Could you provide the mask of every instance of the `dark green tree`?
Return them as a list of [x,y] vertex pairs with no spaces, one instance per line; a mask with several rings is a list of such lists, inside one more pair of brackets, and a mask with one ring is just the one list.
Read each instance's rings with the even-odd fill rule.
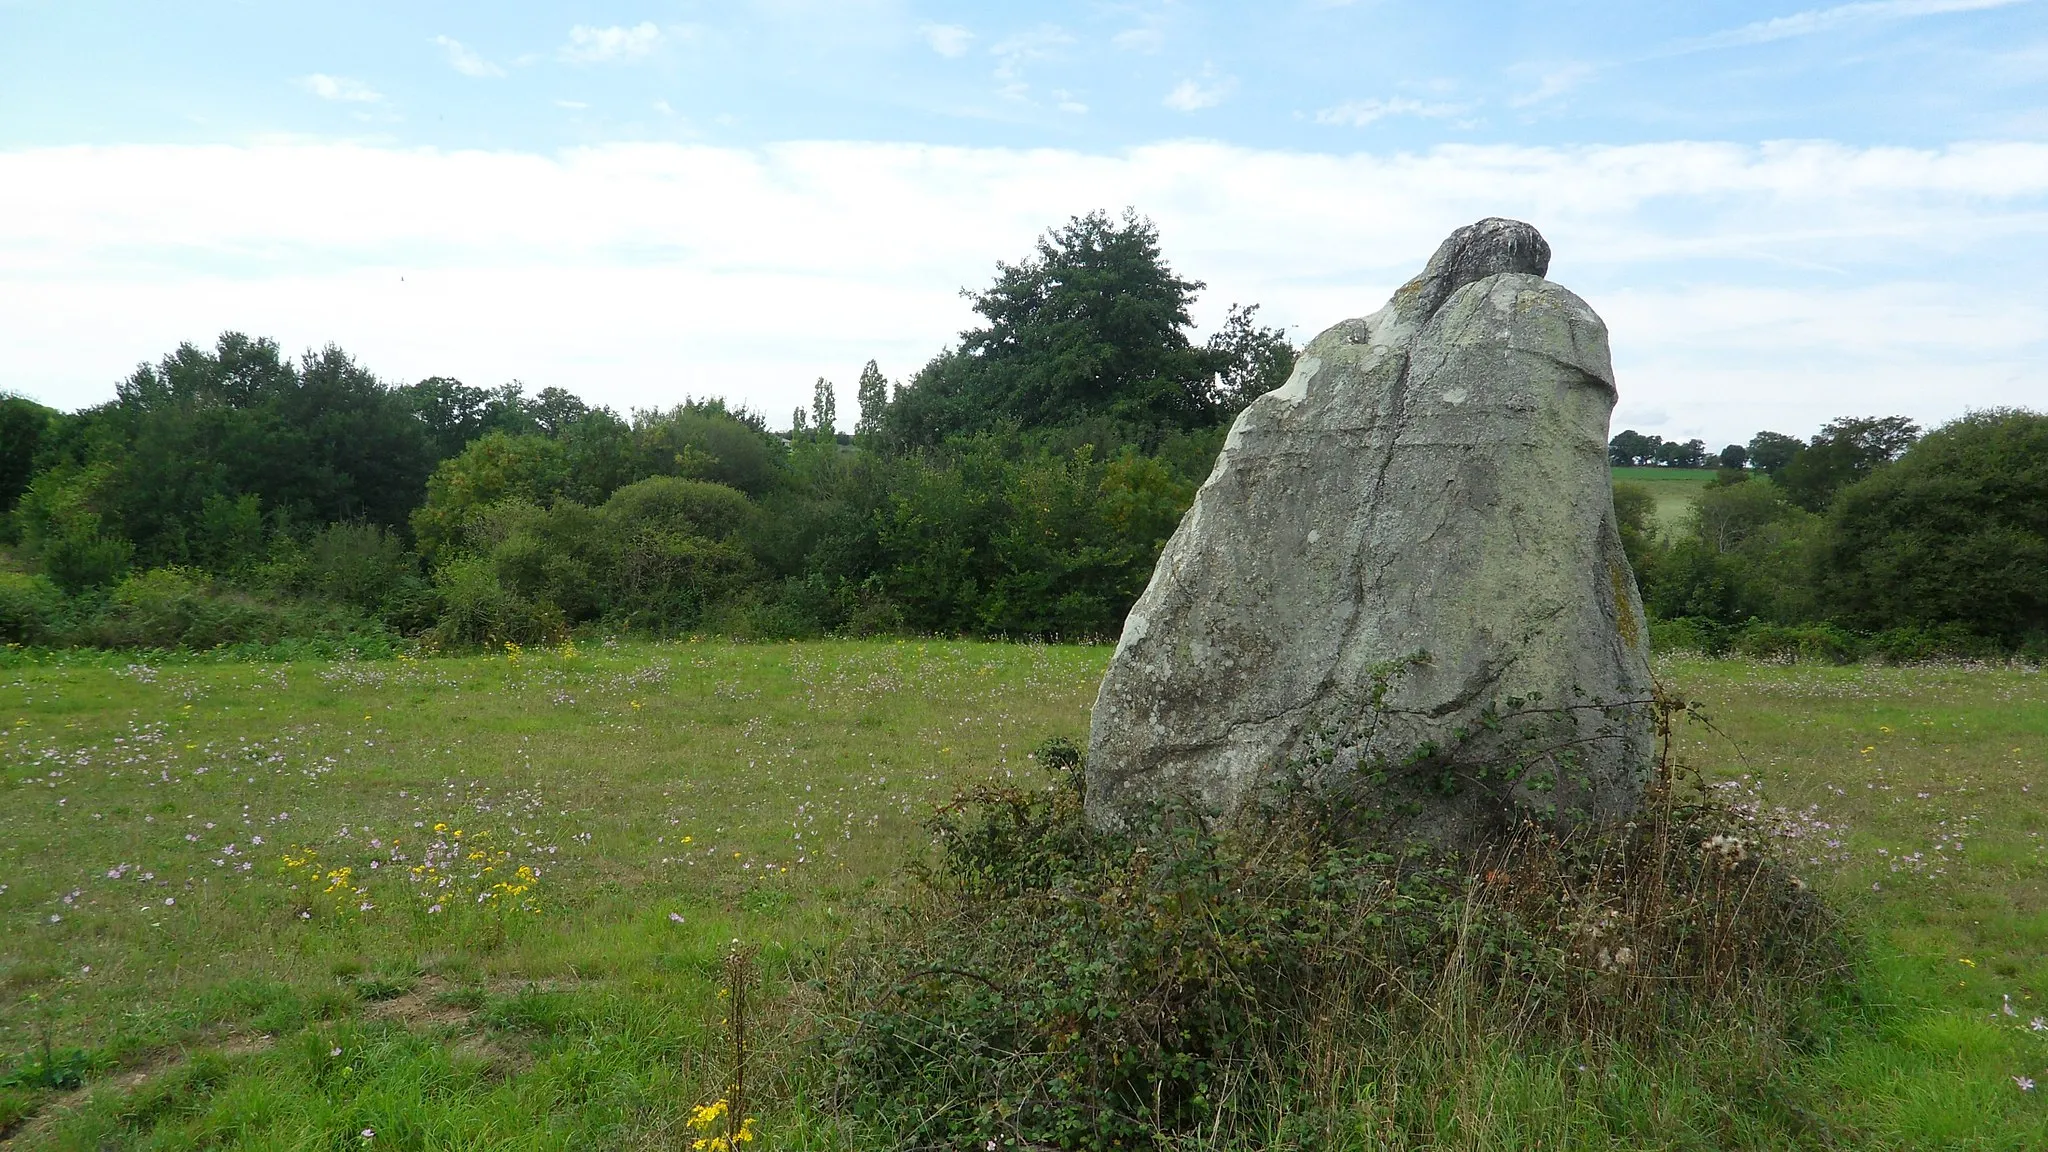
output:
[[1905,451],[1898,461],[1842,489],[1830,512],[1831,534],[1821,562],[1826,605],[1845,623],[1864,628],[1955,625],[2010,644],[2048,639],[2048,414],[2007,409],[1974,413],[1937,429]]
[[833,385],[822,376],[815,381],[811,413],[811,426],[816,435],[828,441],[836,436],[836,393]]
[[1659,549],[1643,586],[1646,604],[1653,616],[1666,619],[1688,617],[1734,626],[1754,617],[1777,623],[1794,623],[1814,619],[1813,556],[1823,527],[1819,519],[1790,503],[1776,485],[1760,482],[1712,483],[1694,500],[1692,513],[1667,547]]
[[889,401],[889,387],[876,362],[871,359],[863,367],[856,386],[856,398],[859,414],[854,434],[863,438],[871,438],[886,418],[886,411]]
[[1794,502],[1811,511],[1825,510],[1837,492],[1896,459],[1919,437],[1920,428],[1904,416],[1843,418],[1830,422],[1774,476]]
[[1219,364],[1209,401],[1219,414],[1235,414],[1258,397],[1282,385],[1292,371],[1298,351],[1281,329],[1262,327],[1255,322],[1259,305],[1230,305],[1223,328],[1212,335],[1204,345]]
[[1157,227],[1129,210],[1118,220],[1098,211],[1072,220],[1038,239],[1036,254],[1016,264],[999,263],[995,283],[968,297],[986,324],[962,333],[960,345],[929,362],[891,404],[890,434],[901,444],[929,444],[1007,423],[1025,429],[1059,426],[1092,415],[1107,415],[1144,430],[1213,425],[1222,415],[1214,394],[1223,359],[1217,352],[1191,344],[1189,307],[1203,284],[1174,275],[1159,252]]
[[1654,437],[1654,461],[1658,466],[1684,468],[1696,468],[1705,466],[1706,450],[1704,442],[1696,438],[1685,442],[1663,441]]
[[546,435],[559,437],[569,428],[589,415],[591,410],[580,398],[562,388],[550,386],[541,390],[532,401],[525,404],[525,411],[539,430]]
[[1661,437],[1644,435],[1632,429],[1627,429],[1611,437],[1609,445],[1609,456],[1611,465],[1619,467],[1638,466],[1654,462],[1658,448],[1663,442]]
[[1752,466],[1775,479],[1789,463],[1805,449],[1805,443],[1796,437],[1770,431],[1761,431],[1755,435],[1747,445],[1749,460]]
[[255,544],[247,525],[251,509],[264,524],[318,525],[355,520],[401,528],[422,495],[433,448],[411,405],[335,347],[308,353],[296,364],[281,356],[275,343],[228,332],[210,352],[187,343],[155,366],[144,365],[117,387],[117,398],[106,418],[119,439],[99,447],[108,469],[97,502],[146,564],[195,563],[217,568],[254,557],[221,555],[223,545],[239,550]]
[[1636,576],[1639,587],[1646,587],[1649,580],[1649,570],[1655,559],[1654,551],[1656,540],[1655,513],[1655,497],[1648,488],[1637,483],[1619,482],[1612,485],[1612,496],[1618,528],[1625,553]]
[[452,458],[473,440],[493,431],[514,435],[541,430],[553,435],[560,429],[541,422],[542,409],[545,405],[547,421],[566,423],[564,401],[580,415],[581,401],[558,388],[543,391],[543,401],[530,404],[524,399],[522,386],[515,381],[494,389],[475,388],[450,377],[430,377],[399,390],[425,429],[437,460]]
[[563,490],[565,495],[588,506],[602,503],[612,492],[634,480],[634,435],[631,426],[607,408],[589,409],[551,434],[562,449],[567,476]]
[[0,394],[0,514],[10,511],[27,488],[37,469],[39,456],[43,452],[46,433],[53,420],[62,418],[58,412],[19,396]]

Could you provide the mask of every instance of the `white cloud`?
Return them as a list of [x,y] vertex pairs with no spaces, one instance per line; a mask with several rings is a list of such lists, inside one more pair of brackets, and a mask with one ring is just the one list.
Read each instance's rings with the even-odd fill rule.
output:
[[1364,127],[1389,116],[1411,116],[1425,118],[1439,118],[1455,115],[1465,110],[1466,106],[1446,103],[1428,103],[1408,98],[1374,99],[1348,101],[1317,111],[1314,116],[1316,123],[1352,127]]
[[1061,89],[1051,92],[1056,107],[1061,111],[1072,114],[1084,114],[1088,112],[1088,105],[1066,90]]
[[1191,113],[1220,105],[1236,88],[1236,80],[1232,77],[1217,78],[1205,77],[1201,79],[1185,79],[1168,92],[1161,103],[1170,109],[1184,113]]
[[1298,339],[1376,308],[1454,226],[1497,213],[1536,222],[1556,250],[1552,273],[1608,319],[1623,393],[1617,424],[1727,444],[1763,428],[1806,434],[1837,414],[1896,411],[1933,423],[1976,405],[2042,404],[2041,364],[2048,363],[2048,283],[2031,274],[2048,256],[2048,143],[1984,143],[1925,149],[1675,142],[1613,147],[1453,146],[1416,153],[1330,155],[1172,142],[1105,154],[862,143],[805,143],[750,149],[664,144],[611,145],[547,155],[326,144],[73,147],[0,151],[0,381],[0,386],[71,408],[105,399],[132,364],[230,328],[276,337],[290,349],[336,342],[391,380],[433,375],[563,386],[620,409],[718,392],[773,413],[805,400],[818,375],[844,381],[871,355],[892,375],[908,374],[974,319],[956,291],[986,284],[994,261],[1021,257],[1041,230],[1077,212],[1134,205],[1156,220],[1175,269],[1209,283],[1196,315],[1213,326],[1231,301],[1263,303],[1262,320],[1290,325]]
[[361,82],[350,78],[315,73],[300,78],[298,82],[301,87],[312,94],[324,99],[350,103],[378,103],[384,101],[384,96]]
[[444,49],[450,66],[463,75],[476,78],[503,77],[505,73],[501,67],[488,61],[459,41],[445,35],[436,35],[431,42]]
[[570,30],[568,40],[559,51],[561,58],[568,62],[584,64],[635,60],[651,55],[663,42],[663,32],[652,22],[643,22],[631,27],[619,26],[601,27],[577,25]]
[[965,55],[974,37],[973,31],[959,25],[928,23],[920,26],[918,30],[931,50],[944,57],[955,58]]
[[587,102],[564,99],[558,99],[553,102],[557,107],[573,111],[580,111],[587,110],[590,106]]
[[1859,2],[1803,11],[1784,16],[1751,23],[1686,42],[1679,47],[1684,51],[1747,45],[1828,32],[1851,26],[1919,17],[2006,7],[2031,0],[1865,0]]

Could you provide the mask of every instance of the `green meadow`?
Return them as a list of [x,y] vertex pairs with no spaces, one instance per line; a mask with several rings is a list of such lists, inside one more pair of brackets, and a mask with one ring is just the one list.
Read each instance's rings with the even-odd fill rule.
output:
[[[688,1149],[690,1111],[719,1097],[726,1073],[720,963],[735,940],[759,948],[756,1149],[864,1147],[861,1133],[811,1095],[805,1015],[821,1003],[806,983],[836,944],[874,915],[926,842],[921,820],[962,784],[1042,779],[1030,751],[1049,735],[1081,739],[1107,647],[848,640],[795,644],[625,643],[382,662],[230,663],[85,651],[6,655],[0,675],[0,1121],[8,1149]],[[1852,992],[1831,999],[1794,1055],[1771,1069],[1743,1069],[1750,1096],[1700,1093],[1711,1051],[1646,1062],[1610,1052],[1536,1082],[1505,1053],[1474,1060],[1461,1114],[1514,1121],[1360,1142],[1358,1147],[1777,1147],[2042,1149],[2048,1136],[2048,687],[2036,671],[2001,667],[1829,667],[1664,661],[1659,675],[1711,718],[1680,733],[1683,754],[1735,801],[1773,813],[1782,851],[1842,912],[1863,944]]]
[[1642,466],[1612,467],[1611,472],[1614,481],[1634,484],[1649,490],[1654,500],[1656,526],[1667,533],[1673,533],[1682,528],[1692,509],[1692,501],[1712,480],[1718,470]]

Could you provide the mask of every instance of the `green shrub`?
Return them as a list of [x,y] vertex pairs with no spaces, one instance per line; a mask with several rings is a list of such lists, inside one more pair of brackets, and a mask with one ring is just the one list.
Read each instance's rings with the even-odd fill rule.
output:
[[278,602],[262,599],[188,569],[162,568],[129,576],[108,595],[95,614],[70,633],[73,641],[115,648],[210,650],[218,649],[263,650],[289,642],[314,642],[312,651],[385,650],[392,644],[392,636],[352,607],[322,602]]
[[1929,433],[1893,464],[1842,490],[1831,511],[1829,543],[1822,556],[1823,590],[1832,616],[1854,626],[1872,629],[1956,625],[2014,647],[2048,636],[2048,415],[2013,409],[1973,413]]
[[1646,582],[1656,536],[1654,494],[1643,484],[1616,481],[1612,486],[1612,498],[1618,528],[1625,553],[1641,584]]
[[65,597],[48,578],[0,570],[0,642],[20,644],[45,644],[53,642],[64,628]]
[[[1523,1054],[1586,1042],[1645,1054],[1724,1025],[1782,1048],[1787,1028],[1848,955],[1831,915],[1761,845],[1769,832],[1712,803],[1676,804],[1667,775],[1640,824],[1562,840],[1531,831],[1479,858],[1395,854],[1343,838],[1312,804],[1283,804],[1222,831],[1170,808],[1130,835],[1091,831],[1072,782],[1033,792],[989,786],[963,796],[932,821],[938,853],[893,918],[846,952],[833,976],[821,1042],[837,1104],[902,1147],[1174,1148],[1199,1134],[1215,1147],[1338,1097],[1430,1079],[1409,1038],[1429,1036],[1437,1057],[1503,1043]],[[1046,748],[1045,762],[1075,765],[1073,749]]]
[[1959,625],[1895,628],[1869,634],[1853,632],[1831,624],[1776,625],[1755,619],[1734,627],[1696,616],[1650,621],[1651,648],[1658,653],[1682,653],[1718,657],[1734,654],[1758,659],[1842,664],[1866,660],[1897,664],[1966,660],[1996,660],[2008,657],[2012,652],[1995,640],[1978,635]]
[[416,573],[416,564],[396,534],[379,525],[363,523],[333,523],[315,534],[306,547],[300,577],[306,590],[325,599],[354,606],[365,611],[378,611],[403,580]]
[[499,518],[489,538],[494,541],[489,555],[502,585],[532,603],[551,605],[569,622],[587,621],[601,616],[609,605],[613,551],[617,545],[604,518],[596,511],[569,500],[561,500],[545,511],[531,507]]
[[1933,627],[1907,627],[1888,629],[1869,636],[1864,644],[1866,658],[1894,664],[1965,660],[1989,660],[2003,658],[2007,653],[1997,641],[1973,633],[1957,623]]
[[487,558],[465,555],[445,563],[435,571],[435,588],[441,603],[441,612],[432,634],[441,645],[468,646],[539,642],[560,634],[564,628],[559,611],[548,605],[533,603],[505,588]]
[[1840,664],[1852,663],[1863,659],[1867,649],[1867,638],[1832,624],[1824,623],[1789,625],[1775,625],[1752,619],[1734,634],[1732,649],[1743,655],[1759,659]]
[[106,482],[106,469],[63,466],[39,474],[21,497],[14,515],[23,549],[59,587],[72,594],[113,584],[127,571],[134,547],[106,524],[99,510],[101,488]]
[[496,430],[470,442],[459,456],[441,462],[428,481],[425,500],[409,514],[421,554],[433,563],[474,543],[469,537],[471,516],[477,509],[506,500],[519,500],[538,505],[555,497],[567,478],[561,445],[541,435],[513,435]]
[[1661,653],[1689,653],[1716,657],[1726,655],[1731,646],[1734,630],[1713,620],[1699,617],[1682,617],[1670,620],[1654,619],[1650,622],[1651,651]]
[[179,568],[161,568],[129,576],[114,588],[92,632],[98,642],[114,647],[206,649],[225,644],[274,642],[286,632],[283,611],[238,593],[216,591],[202,574]]
[[401,635],[418,635],[433,626],[442,612],[442,603],[434,583],[415,572],[408,572],[391,586],[377,607],[376,614],[385,625]]
[[604,504],[602,512],[618,531],[629,533],[649,529],[687,534],[720,540],[743,533],[754,515],[754,507],[744,494],[723,484],[658,475],[620,488]]

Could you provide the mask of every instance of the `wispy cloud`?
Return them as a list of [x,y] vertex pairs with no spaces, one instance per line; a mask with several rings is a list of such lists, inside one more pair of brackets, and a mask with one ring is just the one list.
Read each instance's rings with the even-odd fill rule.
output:
[[1053,58],[1074,42],[1074,37],[1057,25],[1043,25],[1037,28],[1010,36],[990,46],[989,52],[998,60],[993,74],[999,85],[998,91],[1004,97],[1017,100],[1028,100],[1029,86],[1024,80],[1025,68],[1029,63]]
[[1573,62],[1540,72],[1535,89],[1512,97],[1508,101],[1510,106],[1518,108],[1528,107],[1547,102],[1574,90],[1598,72],[1597,66],[1582,62]]
[[1156,26],[1142,26],[1124,30],[1111,37],[1111,44],[1118,49],[1147,53],[1157,53],[1163,46],[1165,37],[1162,29]]
[[320,98],[339,102],[372,104],[382,102],[385,97],[362,82],[350,78],[316,73],[299,78],[298,83],[303,89]]
[[557,107],[572,111],[586,111],[590,106],[587,102],[563,99],[558,99],[553,102]]
[[963,25],[927,23],[919,26],[918,31],[932,51],[943,57],[957,58],[967,53],[975,34]]
[[631,27],[620,26],[600,27],[580,25],[571,28],[568,40],[559,51],[560,58],[571,63],[585,64],[635,60],[649,56],[660,47],[664,37],[661,29],[651,22],[643,22]]
[[1237,85],[1236,78],[1227,76],[1219,78],[1206,75],[1199,79],[1184,79],[1167,93],[1162,102],[1167,108],[1184,113],[1192,113],[1220,105],[1234,92]]
[[1399,116],[1438,118],[1456,115],[1466,110],[1465,104],[1431,103],[1408,98],[1350,100],[1316,111],[1313,119],[1320,124],[1351,127],[1364,127],[1385,118]]
[[506,74],[501,67],[488,61],[459,41],[445,35],[436,35],[431,42],[444,50],[451,68],[463,75],[476,78],[502,77]]
[[1679,43],[1676,51],[1694,51],[1748,45],[1835,31],[1854,26],[1929,16],[2009,7],[2032,0],[1862,0],[1858,2],[1802,11],[1737,27]]

